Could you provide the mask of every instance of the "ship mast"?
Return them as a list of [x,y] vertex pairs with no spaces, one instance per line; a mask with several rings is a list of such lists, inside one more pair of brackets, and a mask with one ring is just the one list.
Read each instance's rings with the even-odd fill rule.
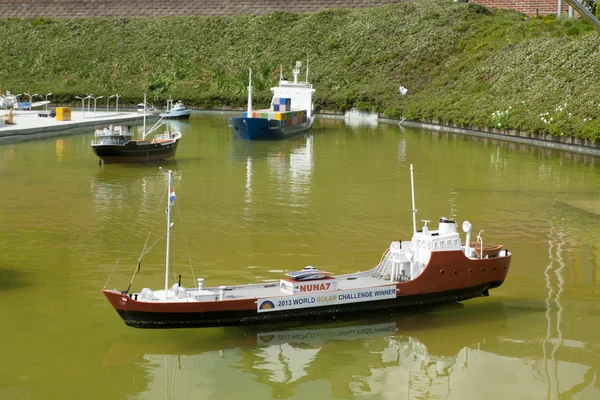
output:
[[249,70],[249,77],[248,96],[248,102],[247,113],[247,117],[250,118],[252,117],[252,89],[251,78],[252,74],[251,71],[251,67]]
[[306,80],[305,84],[308,85],[309,69],[309,57],[307,54],[306,74]]
[[293,68],[294,84],[298,84],[298,77],[300,72],[301,62],[299,61],[297,61],[294,70]]
[[167,206],[167,226],[166,249],[166,255],[165,288],[165,299],[169,298],[168,297],[168,287],[169,265],[170,239],[171,215],[171,201],[172,179],[172,171],[170,169],[167,173],[168,177]]
[[414,178],[413,173],[414,169],[412,164],[410,164],[411,182],[411,192],[412,200],[413,228],[413,234],[416,234],[417,230],[416,229],[416,216],[417,210],[415,206],[414,182]]
[[142,139],[145,139],[146,135],[146,94],[144,94],[143,109],[143,134]]

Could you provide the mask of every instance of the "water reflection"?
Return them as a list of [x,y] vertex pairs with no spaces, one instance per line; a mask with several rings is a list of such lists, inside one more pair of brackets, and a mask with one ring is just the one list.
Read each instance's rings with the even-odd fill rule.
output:
[[186,133],[191,132],[192,125],[190,121],[188,120],[184,120],[171,119],[167,120],[163,120],[165,126],[168,130],[173,131],[178,131],[182,133],[182,134]]
[[[255,384],[259,383],[269,392],[264,398],[287,398],[306,392],[305,384],[319,380],[327,380],[329,387],[319,398],[325,397],[329,389],[333,398],[348,398],[363,394],[395,395],[407,394],[409,398],[423,398],[433,394],[447,397],[451,392],[465,390],[464,374],[468,372],[475,373],[481,366],[481,353],[488,349],[492,362],[503,361],[492,353],[500,337],[507,333],[507,315],[501,302],[491,301],[466,310],[462,305],[452,305],[430,312],[405,316],[376,315],[365,320],[347,320],[325,325],[307,326],[274,325],[263,327],[229,328],[150,333],[135,331],[111,347],[103,360],[112,377],[125,371],[136,376],[137,387],[128,386],[115,389],[121,393],[168,393],[167,398],[221,397],[227,398],[226,394],[216,392],[236,369],[244,374],[235,379],[238,393],[247,388],[256,391]],[[488,323],[487,335],[473,328],[469,334],[454,335],[450,333],[456,326],[473,324],[475,320]],[[183,387],[177,387],[173,382],[189,382]]]
[[[236,163],[245,163],[245,177],[244,214],[246,220],[252,219],[251,207],[254,199],[255,184],[253,180],[255,174],[254,170],[258,168],[259,174],[264,177],[264,168],[267,167],[267,175],[272,189],[268,187],[266,196],[278,206],[282,204],[300,210],[307,207],[306,199],[310,192],[314,167],[313,156],[313,135],[310,133],[280,141],[256,141],[232,140],[230,145],[229,154],[230,160]],[[264,193],[260,200],[265,201]]]
[[25,279],[27,278],[26,273],[17,269],[10,268],[6,266],[3,262],[0,262],[0,291],[4,291],[20,289],[32,285]]
[[304,153],[309,144],[313,138],[312,133],[296,136],[285,140],[267,141],[237,140],[238,139],[231,140],[229,152],[230,160],[236,162],[244,162],[248,159],[282,158],[287,159],[291,153]]
[[[150,333],[136,331],[123,337],[108,350],[103,361],[115,382],[115,374],[134,375],[137,387],[124,381],[115,389],[119,393],[168,394],[166,398],[228,398],[227,384],[234,374],[237,392],[252,393],[258,398],[285,398],[313,396],[317,398],[351,398],[363,396],[379,396],[383,398],[482,398],[484,392],[489,399],[524,398],[559,399],[580,393],[591,398],[599,394],[598,379],[599,349],[576,340],[565,340],[557,328],[560,323],[558,309],[552,312],[551,324],[552,334],[540,343],[538,334],[520,325],[531,320],[520,302],[500,301],[488,298],[469,307],[456,305],[421,314],[398,316],[381,315],[363,320],[347,320],[325,325],[308,326],[273,325],[260,328],[230,328]],[[508,382],[496,393],[498,382]],[[326,382],[325,386],[312,386],[317,381]],[[541,318],[549,315],[539,308]],[[178,386],[175,382],[186,382],[185,386]]]

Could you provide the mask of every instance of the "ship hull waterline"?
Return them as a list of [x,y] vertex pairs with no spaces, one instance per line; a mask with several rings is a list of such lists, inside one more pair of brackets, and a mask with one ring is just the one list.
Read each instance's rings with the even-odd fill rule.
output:
[[135,142],[130,142],[124,145],[98,145],[92,146],[94,153],[105,163],[134,162],[139,162],[159,160],[174,157],[176,152],[179,141],[178,140],[173,143],[166,144],[154,143],[148,142],[144,144],[138,144]]
[[[491,283],[469,288],[459,289],[445,292],[406,296],[399,296],[394,299],[302,309],[287,310],[267,313],[258,313],[254,310],[195,312],[148,312],[117,309],[118,313],[126,325],[136,328],[152,329],[218,327],[229,326],[252,325],[282,322],[304,321],[315,322],[352,315],[356,316],[376,312],[395,312],[402,311],[406,312],[417,311],[443,304],[453,303],[488,295],[488,290],[494,287],[500,286],[503,282],[491,282]],[[110,295],[105,292],[110,301]]]
[[280,125],[280,121],[261,118],[237,117],[231,117],[228,124],[234,137],[245,140],[279,140],[288,138],[308,131],[311,129],[313,118],[310,119],[305,122],[289,126],[284,126]]
[[191,114],[191,111],[184,111],[182,112],[174,112],[162,114],[159,115],[164,119],[189,119]]

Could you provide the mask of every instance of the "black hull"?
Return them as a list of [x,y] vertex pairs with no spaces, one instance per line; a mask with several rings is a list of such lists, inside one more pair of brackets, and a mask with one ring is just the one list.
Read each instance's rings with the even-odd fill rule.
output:
[[175,156],[179,140],[174,141],[176,142],[166,144],[147,142],[139,142],[131,141],[123,145],[98,145],[92,146],[94,153],[105,163],[134,162],[142,162],[165,159]]
[[255,310],[188,313],[164,313],[117,310],[126,325],[137,328],[185,328],[251,325],[278,322],[305,321],[315,322],[336,319],[337,317],[354,316],[364,313],[369,313],[386,311],[403,310],[408,312],[446,303],[452,303],[487,295],[488,289],[500,286],[501,282],[491,282],[483,285],[457,290],[419,295],[401,296],[394,299],[302,309],[287,310],[276,312],[259,313]]

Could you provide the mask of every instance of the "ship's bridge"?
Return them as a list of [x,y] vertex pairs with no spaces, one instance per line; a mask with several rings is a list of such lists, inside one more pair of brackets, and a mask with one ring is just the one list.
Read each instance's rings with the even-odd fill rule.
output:
[[282,82],[280,86],[271,88],[273,94],[273,98],[291,98],[291,110],[306,110],[309,119],[312,115],[312,95],[315,91],[312,87],[312,85],[307,85],[303,83],[299,84],[288,83],[286,84]]
[[438,230],[430,230],[427,226],[428,221],[423,221],[424,225],[423,229],[415,234],[413,240],[418,248],[430,251],[461,250],[461,241],[456,222],[442,217],[439,222]]

